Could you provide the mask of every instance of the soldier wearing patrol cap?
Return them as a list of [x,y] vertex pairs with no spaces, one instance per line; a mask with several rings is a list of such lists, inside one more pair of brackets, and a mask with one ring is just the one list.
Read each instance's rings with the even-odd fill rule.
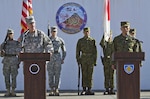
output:
[[[142,41],[139,41],[136,37],[136,30],[137,29],[134,28],[130,29],[129,33],[131,37],[135,40],[135,48],[134,48],[136,52],[142,52]],[[141,65],[142,65],[142,64],[141,63]]]
[[47,68],[49,79],[49,86],[51,89],[50,94],[49,92],[49,96],[59,96],[59,87],[60,81],[61,67],[62,69],[61,64],[65,63],[64,62],[64,60],[66,56],[66,49],[64,40],[60,37],[57,36],[58,31],[56,26],[52,26],[54,27],[51,27],[51,36],[50,38],[53,44],[54,50],[54,52],[51,57],[51,62],[50,60],[47,64]]
[[18,70],[20,62],[19,63],[18,56],[21,50],[21,45],[18,41],[14,40],[13,35],[14,37],[14,31],[12,29],[8,29],[7,32],[6,40],[1,44],[1,46],[0,50],[3,51],[4,51],[4,56],[2,57],[4,57],[2,61],[3,65],[3,74],[5,79],[5,83],[7,91],[6,90],[5,96],[16,96],[15,90],[16,86],[16,78],[18,74]]
[[36,29],[36,26],[35,21],[36,23],[34,16],[30,16],[26,17],[26,22],[28,27],[28,31],[27,31],[21,36],[19,41],[21,42],[23,48],[23,52],[32,53],[41,53],[46,52],[47,54],[47,52],[52,54],[53,50],[53,46],[51,41],[47,35],[42,31],[38,29]]
[[136,38],[136,29],[132,28],[134,29],[130,29],[129,33],[131,37]]
[[97,56],[97,50],[96,43],[95,39],[90,36],[90,29],[91,28],[88,27],[84,28],[83,32],[84,34],[84,36],[78,40],[76,47],[76,59],[79,67],[80,66],[81,66],[82,76],[82,85],[83,89],[81,93],[81,95],[94,95],[94,92],[91,91],[92,85],[92,79],[94,66],[96,66]]
[[118,36],[115,37],[113,41],[114,45],[114,51],[117,52],[133,52],[134,51],[133,47],[135,43],[134,42],[130,35],[129,36],[130,27],[130,23],[128,21],[125,21],[121,22],[121,29],[122,33]]
[[[130,23],[127,21],[122,21],[121,24],[121,28],[120,28],[122,33],[114,38],[113,42],[114,46],[114,52],[134,52],[136,50],[134,46],[135,46],[135,40],[129,35],[130,27]],[[115,68],[115,61],[114,64],[113,63],[112,68],[116,69]]]

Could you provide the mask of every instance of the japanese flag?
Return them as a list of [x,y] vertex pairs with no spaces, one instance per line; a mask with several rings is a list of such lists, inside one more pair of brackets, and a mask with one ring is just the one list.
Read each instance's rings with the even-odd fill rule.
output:
[[108,41],[109,37],[111,36],[110,29],[110,0],[104,0],[104,40],[107,41]]

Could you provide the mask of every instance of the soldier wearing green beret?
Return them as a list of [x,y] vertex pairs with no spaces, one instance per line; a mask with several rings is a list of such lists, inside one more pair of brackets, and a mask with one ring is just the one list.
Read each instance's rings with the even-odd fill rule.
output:
[[82,82],[83,92],[82,90],[81,95],[94,95],[94,92],[91,91],[92,85],[92,79],[94,66],[96,66],[97,55],[97,51],[96,42],[94,38],[90,37],[90,28],[88,27],[86,28],[84,28],[83,34],[84,32],[84,37],[80,38],[77,43],[76,50],[76,59],[78,64],[81,65],[82,77]]
[[111,61],[112,57],[113,49],[112,34],[112,30],[111,33],[111,35],[108,40],[109,41],[105,41],[104,39],[104,35],[101,40],[100,45],[101,46],[103,50],[103,54],[104,56],[103,57],[101,56],[103,67],[104,65],[103,69],[104,67],[104,84],[105,88],[104,95],[113,94],[115,94],[114,89],[113,91],[114,87],[114,70],[111,68],[112,64],[112,59]]

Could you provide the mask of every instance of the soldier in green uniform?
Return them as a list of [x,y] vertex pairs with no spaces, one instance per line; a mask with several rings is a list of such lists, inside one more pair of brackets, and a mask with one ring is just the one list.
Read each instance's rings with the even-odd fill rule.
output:
[[97,50],[96,43],[95,38],[94,40],[91,36],[90,38],[90,28],[88,27],[86,28],[84,28],[83,34],[84,32],[84,37],[79,39],[77,43],[76,50],[76,58],[77,62],[79,65],[80,66],[81,64],[82,78],[82,82],[83,92],[82,90],[81,95],[94,95],[94,92],[91,91],[92,85],[92,79],[94,66],[96,66],[97,54]]
[[[135,52],[142,52],[142,44],[143,42],[137,39],[136,36],[136,29],[132,28],[134,29],[130,29],[129,33],[131,37],[135,40],[135,47],[134,45]],[[140,66],[142,66],[142,62],[140,62]]]
[[[135,52],[136,51],[135,44],[135,40],[129,35],[130,27],[130,23],[128,21],[124,21],[122,22],[121,23],[121,28],[120,28],[122,32],[122,33],[114,38],[113,43],[114,47],[113,48],[114,52]],[[115,61],[112,66],[112,68],[116,69],[115,68]]]
[[135,48],[137,49],[134,51],[138,52],[142,52],[142,41],[139,41],[136,37],[136,29],[132,28],[134,29],[130,29],[129,33],[131,37],[135,40],[136,44]]
[[101,56],[103,67],[104,65],[103,69],[104,67],[104,77],[105,81],[104,79],[104,85],[106,90],[104,91],[104,95],[113,94],[115,94],[114,89],[113,91],[114,87],[114,71],[111,66],[112,66],[112,57],[113,49],[112,34],[109,39],[107,40],[109,41],[105,41],[104,39],[104,35],[101,40],[100,45],[101,46],[103,50],[103,54],[104,56],[103,57]]
[[121,23],[121,29],[122,33],[114,38],[113,42],[114,44],[114,51],[117,52],[134,52],[135,48],[134,50],[135,40],[129,35],[130,27],[130,23],[126,21],[122,22]]

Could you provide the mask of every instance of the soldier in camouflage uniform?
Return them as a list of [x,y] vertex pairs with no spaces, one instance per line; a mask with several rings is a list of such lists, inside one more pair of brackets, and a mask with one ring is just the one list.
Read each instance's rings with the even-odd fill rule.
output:
[[81,65],[82,77],[82,82],[83,92],[82,90],[81,95],[94,95],[94,92],[91,91],[92,85],[92,79],[94,66],[96,66],[97,54],[96,42],[95,39],[94,40],[91,36],[90,38],[90,28],[88,27],[89,28],[84,28],[84,37],[78,40],[76,48],[76,58],[78,65],[79,63],[78,67],[79,66]]
[[45,53],[49,52],[47,53],[52,53],[53,51],[53,46],[51,40],[49,38],[43,31],[36,29],[34,16],[28,16],[27,18],[26,16],[26,21],[28,28],[28,29],[23,35],[22,34],[18,40],[22,43],[23,51],[23,52],[30,53],[44,53],[45,51]]
[[137,39],[136,38],[136,29],[130,29],[130,31],[129,32],[131,37],[135,40],[136,44],[135,48],[136,48],[135,52],[142,52],[142,41],[140,41]]
[[[135,47],[134,45],[135,52],[142,52],[142,44],[143,42],[138,40],[137,38],[136,40],[136,29],[130,29],[129,33],[131,37],[135,40]],[[142,62],[140,62],[140,66],[142,66]]]
[[14,33],[15,32],[11,29],[9,29],[8,28],[7,33],[6,41],[1,44],[1,46],[0,50],[3,54],[3,58],[4,57],[2,61],[3,65],[3,74],[5,79],[5,83],[7,91],[5,94],[5,96],[16,96],[15,90],[16,86],[16,80],[18,73],[18,68],[20,67],[18,67],[20,63],[18,59],[18,56],[21,50],[21,44],[17,41],[13,39]]
[[100,44],[100,45],[103,49],[103,53],[104,57],[101,56],[103,67],[104,65],[104,77],[105,81],[104,79],[104,85],[106,90],[104,91],[104,95],[111,94],[115,94],[114,89],[113,91],[114,85],[114,70],[112,68],[112,57],[113,49],[112,34],[111,37],[107,40],[109,41],[105,41],[104,38],[104,36],[103,36],[101,41]]
[[134,45],[135,47],[135,41],[129,34],[130,27],[130,23],[126,21],[122,22],[121,23],[121,29],[122,33],[114,38],[113,42],[114,46],[114,52],[134,52],[135,50]]
[[[59,96],[59,89],[58,91],[60,81],[58,80],[60,80],[61,68],[61,64],[65,63],[64,62],[64,60],[66,56],[66,52],[65,43],[63,39],[57,36],[57,28],[58,27],[54,26],[52,27],[51,28],[51,36],[50,38],[53,44],[54,50],[54,52],[50,59],[52,60],[47,64],[47,68],[49,79],[49,86],[51,89],[49,96]],[[62,51],[62,55],[61,53]]]

